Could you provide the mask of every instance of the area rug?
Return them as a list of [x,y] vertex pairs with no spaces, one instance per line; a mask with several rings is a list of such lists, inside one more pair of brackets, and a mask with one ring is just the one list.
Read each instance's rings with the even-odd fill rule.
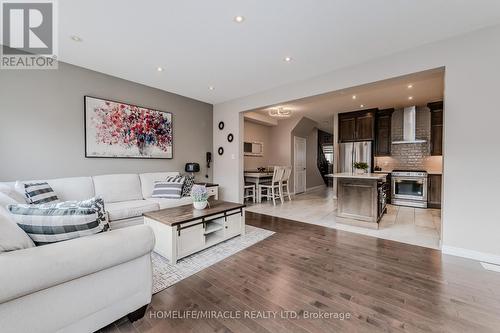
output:
[[236,237],[189,256],[178,261],[176,265],[170,264],[168,260],[154,252],[152,253],[153,275],[153,294],[165,289],[178,282],[238,252],[271,236],[275,232],[247,225],[245,235]]

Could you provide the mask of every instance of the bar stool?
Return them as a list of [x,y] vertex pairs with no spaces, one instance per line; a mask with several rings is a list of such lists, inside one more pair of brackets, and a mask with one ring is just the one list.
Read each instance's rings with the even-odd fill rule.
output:
[[[258,188],[258,192],[259,200],[260,202],[262,197],[273,200],[273,205],[276,205],[276,199],[279,198],[283,203],[283,200],[280,194],[281,192],[280,188],[281,184],[281,179],[285,170],[284,168],[279,166],[275,166],[274,169],[273,176],[271,182],[266,183],[262,184],[259,184]],[[261,194],[263,190],[265,190],[265,194]]]
[[256,203],[256,189],[255,184],[244,185],[244,193],[243,198],[245,202],[245,199],[252,199],[252,203]]

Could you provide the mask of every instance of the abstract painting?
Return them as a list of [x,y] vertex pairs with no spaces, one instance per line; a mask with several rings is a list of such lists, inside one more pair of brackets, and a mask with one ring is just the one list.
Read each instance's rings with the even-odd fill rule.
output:
[[85,157],[92,157],[168,159],[173,158],[173,137],[172,114],[170,113],[124,103],[87,96],[85,96]]

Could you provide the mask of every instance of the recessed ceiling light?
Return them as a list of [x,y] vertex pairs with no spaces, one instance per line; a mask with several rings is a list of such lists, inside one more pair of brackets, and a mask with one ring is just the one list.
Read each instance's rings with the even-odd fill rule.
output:
[[291,62],[293,59],[290,57],[285,57],[284,60],[286,62]]
[[215,87],[213,86],[209,86],[208,89],[211,90],[215,90]]
[[157,67],[157,71],[160,72],[164,71],[163,70],[163,68],[161,67]]
[[237,23],[241,23],[246,19],[243,16],[237,15],[239,16],[235,16],[233,20],[235,20],[233,21]]
[[76,42],[80,42],[83,41],[81,37],[74,35],[69,37],[71,38],[71,39]]
[[413,96],[409,96],[408,99],[409,100],[413,100]]
[[352,99],[355,100],[357,99],[357,96],[356,95],[352,95]]
[[364,106],[364,104],[361,104],[360,107],[363,108]]
[[414,85],[410,84],[406,87],[409,89],[413,88],[413,86]]

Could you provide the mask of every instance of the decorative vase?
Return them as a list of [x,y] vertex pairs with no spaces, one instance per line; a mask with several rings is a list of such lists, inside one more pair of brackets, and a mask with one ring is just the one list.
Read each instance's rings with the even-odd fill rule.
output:
[[139,154],[142,156],[148,157],[151,156],[153,149],[153,145],[148,144],[146,143],[142,143],[138,146],[139,152]]
[[362,174],[366,173],[366,170],[364,169],[355,169],[355,173],[358,174]]
[[208,203],[208,201],[200,201],[202,202],[198,201],[199,202],[195,201],[194,201],[193,204],[194,208],[200,210],[205,209]]

